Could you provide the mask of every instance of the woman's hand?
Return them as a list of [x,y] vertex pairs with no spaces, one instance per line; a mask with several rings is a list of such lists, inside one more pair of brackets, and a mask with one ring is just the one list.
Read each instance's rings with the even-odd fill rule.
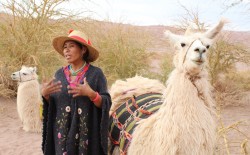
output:
[[86,79],[86,76],[84,79],[84,84],[75,84],[75,86],[70,86],[69,84],[68,89],[68,93],[73,95],[73,97],[83,96],[87,96],[92,100],[94,98],[96,94],[89,85]]
[[[102,97],[90,87],[86,79],[86,76],[84,79],[84,84],[74,84],[77,86],[70,86],[69,84],[68,88],[68,92],[69,94],[73,94],[73,97],[84,96],[90,97],[89,98],[90,100],[94,102],[95,105],[99,108],[103,107],[102,106]],[[97,95],[99,95],[99,99],[96,101],[93,100],[95,99]]]
[[51,81],[47,83],[43,83],[42,85],[41,92],[42,96],[47,100],[48,100],[50,95],[53,93],[60,92],[62,87],[61,81],[54,82],[55,79],[52,79]]

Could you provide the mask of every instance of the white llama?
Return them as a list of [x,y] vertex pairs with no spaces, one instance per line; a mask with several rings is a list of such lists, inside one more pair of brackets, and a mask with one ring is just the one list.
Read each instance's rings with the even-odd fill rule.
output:
[[[192,33],[187,30],[184,36],[173,34],[167,30],[165,33],[166,37],[175,44],[176,54],[173,61],[175,66],[166,83],[166,89],[162,92],[163,96],[162,103],[158,111],[148,117],[148,118],[138,121],[138,113],[132,114],[130,115],[133,116],[132,121],[137,121],[137,125],[134,129],[132,133],[128,134],[127,128],[131,129],[131,123],[123,130],[122,124],[118,124],[120,118],[114,119],[116,116],[121,117],[119,113],[113,116],[113,124],[116,123],[120,130],[121,128],[120,135],[125,135],[125,139],[129,139],[129,144],[125,147],[121,147],[125,142],[124,138],[119,137],[119,140],[114,142],[111,136],[111,140],[115,146],[113,154],[144,155],[210,155],[214,154],[216,134],[216,123],[214,119],[214,101],[211,95],[211,90],[212,88],[208,80],[208,73],[206,69],[207,65],[207,56],[208,50],[215,38],[222,29],[226,21],[222,20],[214,27],[203,33]],[[116,85],[116,82],[112,87],[111,94],[119,94],[119,91],[124,90],[127,84],[121,85]],[[115,101],[112,109],[116,109],[118,101]],[[143,87],[143,83],[135,86],[134,88]],[[131,112],[131,107],[126,106]],[[113,131],[111,125],[111,135]],[[123,106],[123,103],[118,109]]]
[[40,112],[40,104],[42,103],[41,99],[39,82],[38,81],[38,77],[36,73],[36,67],[30,67],[22,66],[21,70],[16,72],[11,75],[11,78],[16,81],[18,81],[17,102],[17,111],[20,118],[22,122],[23,127],[23,131],[24,130],[28,132],[41,132],[42,122],[41,123]]

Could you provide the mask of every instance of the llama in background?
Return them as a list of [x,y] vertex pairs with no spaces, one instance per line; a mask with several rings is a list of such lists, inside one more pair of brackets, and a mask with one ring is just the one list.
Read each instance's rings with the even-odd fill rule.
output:
[[41,132],[42,126],[42,124],[40,116],[40,104],[42,104],[40,92],[40,86],[38,81],[38,77],[36,73],[36,67],[30,67],[22,66],[21,70],[16,72],[11,75],[11,78],[16,81],[18,81],[17,102],[17,110],[19,117],[22,121],[23,129],[24,130],[28,132]]

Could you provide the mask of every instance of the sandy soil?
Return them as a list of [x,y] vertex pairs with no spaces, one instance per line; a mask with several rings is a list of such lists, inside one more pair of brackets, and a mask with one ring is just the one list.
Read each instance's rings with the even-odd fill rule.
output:
[[6,99],[0,98],[0,151],[0,155],[42,155],[41,144],[41,137],[42,139],[41,133],[29,133],[22,130],[22,127],[21,122],[18,116],[16,108],[16,100],[14,99]]
[[216,153],[219,155],[224,155],[228,154],[235,155],[246,155],[248,154],[242,152],[241,144],[245,141],[247,141],[247,144],[246,149],[249,154],[250,152],[250,93],[248,93],[244,100],[245,100],[244,104],[236,106],[232,106],[225,107],[222,111],[222,117],[221,115],[223,126],[224,124],[224,128],[228,128],[227,129],[224,135],[228,143],[228,147],[229,153],[226,152],[226,148],[223,135],[221,135],[220,140],[220,145],[218,146],[220,150]]
[[[28,133],[22,130],[22,126],[17,114],[16,107],[16,99],[6,99],[0,98],[0,123],[1,121],[0,128],[0,155],[17,155],[21,154],[30,155],[42,155],[41,146],[41,133]],[[234,106],[226,107],[222,112],[222,116],[223,122],[225,126],[230,126],[236,122],[241,121],[245,123],[239,125],[237,129],[241,131],[243,134],[235,130],[230,130],[226,135],[229,142],[229,150],[232,155],[240,155],[240,144],[246,139],[250,140],[250,94],[249,94],[245,104],[238,106]],[[220,151],[217,152],[217,154],[226,154],[226,149],[223,149],[223,143],[219,147]],[[248,150],[250,153],[249,145]]]

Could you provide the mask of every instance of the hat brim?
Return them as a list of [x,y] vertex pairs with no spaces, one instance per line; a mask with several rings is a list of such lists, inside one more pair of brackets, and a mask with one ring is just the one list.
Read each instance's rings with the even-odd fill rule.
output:
[[88,48],[88,50],[89,54],[87,59],[89,62],[93,62],[94,61],[99,57],[99,53],[98,50],[97,50],[92,46],[84,42],[82,42],[76,39],[68,37],[62,36],[58,37],[53,40],[53,46],[56,51],[63,56],[64,56],[63,51],[63,46],[66,41],[68,41],[72,40],[80,43]]

